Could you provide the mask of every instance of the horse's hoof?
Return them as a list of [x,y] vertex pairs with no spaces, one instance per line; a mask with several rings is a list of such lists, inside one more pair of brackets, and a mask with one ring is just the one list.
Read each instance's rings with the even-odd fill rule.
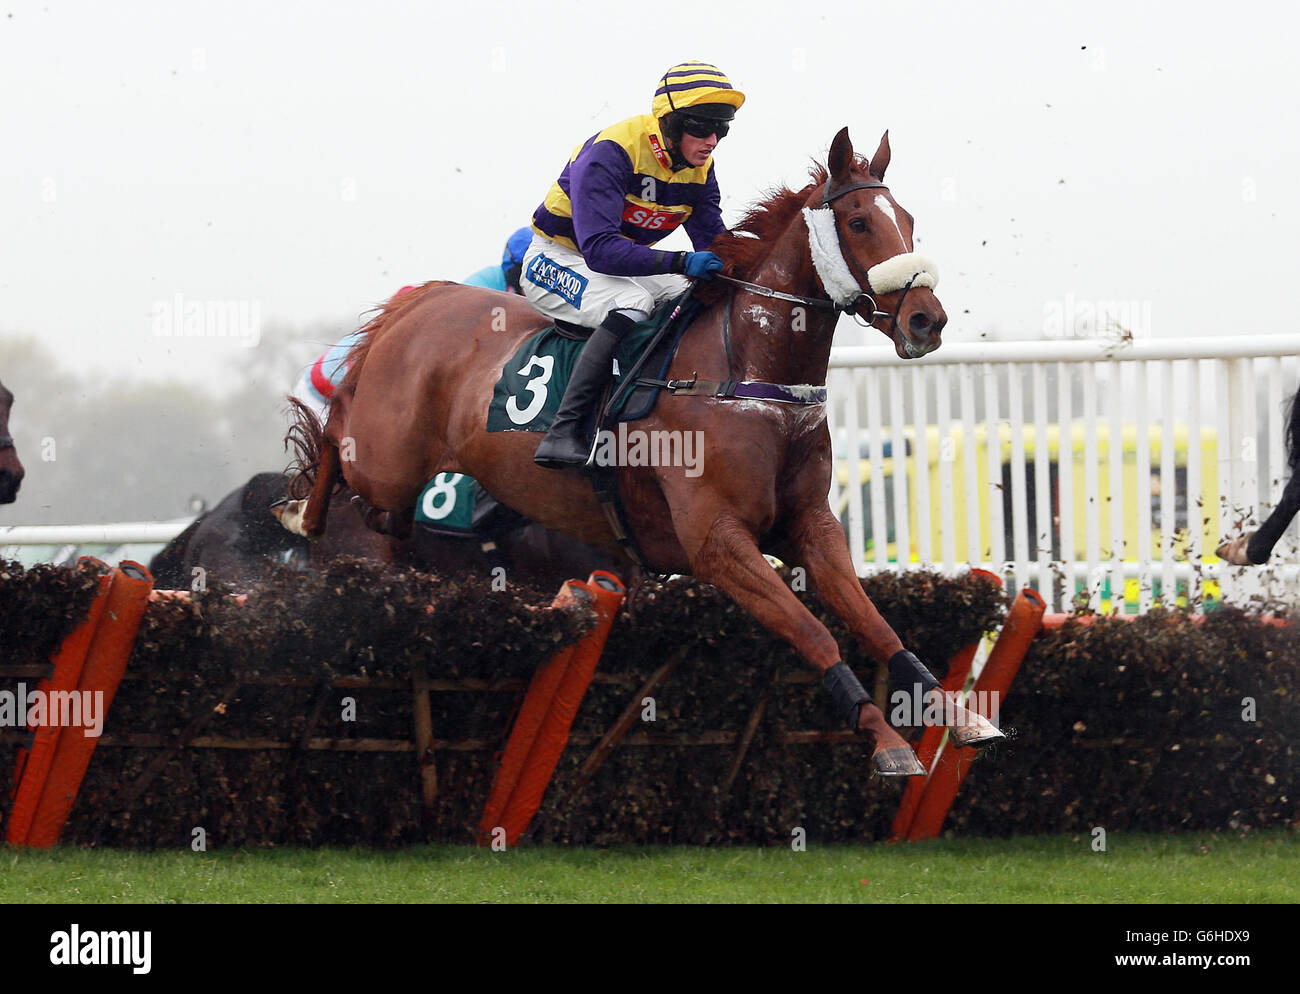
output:
[[300,536],[307,537],[303,523],[307,502],[303,499],[293,501],[277,502],[269,507],[270,512],[287,531]]
[[963,708],[957,708],[957,713],[948,727],[949,742],[955,746],[980,748],[1005,739],[1005,735],[989,720],[977,712]]
[[1216,548],[1216,555],[1231,565],[1240,566],[1248,566],[1257,565],[1248,557],[1247,548],[1254,532],[1251,532],[1223,542]]
[[909,746],[895,746],[876,750],[872,756],[876,771],[881,776],[899,777],[926,776],[926,770]]
[[948,693],[943,696],[943,709],[942,724],[948,728],[948,740],[954,747],[981,747],[1001,740],[1006,737],[990,720],[979,713],[958,703],[958,699],[954,694]]
[[980,748],[1004,740],[1005,736],[1001,731],[981,716],[975,716],[979,722],[959,727],[950,726],[948,730],[950,743],[958,747],[969,747]]

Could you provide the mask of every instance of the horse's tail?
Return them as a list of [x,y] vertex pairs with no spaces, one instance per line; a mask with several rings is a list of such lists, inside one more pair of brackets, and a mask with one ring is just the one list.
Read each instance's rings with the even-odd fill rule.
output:
[[1289,420],[1286,435],[1287,457],[1289,466],[1293,474],[1300,471],[1300,388],[1291,400]]
[[347,370],[339,388],[355,389],[370,348],[402,315],[419,303],[428,292],[439,287],[457,285],[450,281],[435,280],[416,286],[403,288],[378,309],[377,313],[360,329],[361,333],[358,340],[349,351],[345,361]]
[[294,499],[306,498],[313,488],[319,469],[324,445],[330,444],[324,436],[324,428],[318,415],[313,409],[295,397],[289,397],[291,423],[285,438],[285,448],[292,451],[292,461],[285,471],[290,477],[288,496]]

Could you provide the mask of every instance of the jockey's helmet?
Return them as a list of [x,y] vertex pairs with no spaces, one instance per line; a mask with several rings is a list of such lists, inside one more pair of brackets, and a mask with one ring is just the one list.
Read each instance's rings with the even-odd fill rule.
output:
[[[664,134],[675,142],[681,138],[684,120],[705,118],[713,122],[727,122],[733,119],[736,111],[745,102],[745,94],[734,87],[724,73],[715,66],[698,60],[675,65],[662,76],[652,102],[652,114],[663,122]],[[725,123],[720,129],[719,137],[725,135],[727,129]]]
[[504,249],[501,263],[507,284],[507,288],[516,292],[520,292],[520,281],[523,260],[533,238],[533,232],[531,227],[523,227],[514,232],[509,238]]

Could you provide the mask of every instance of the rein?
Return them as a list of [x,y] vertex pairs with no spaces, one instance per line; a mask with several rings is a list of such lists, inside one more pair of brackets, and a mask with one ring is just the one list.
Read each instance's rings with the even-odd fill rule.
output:
[[790,302],[810,305],[820,309],[841,311],[849,308],[843,308],[830,299],[812,298],[788,293],[718,273],[714,274],[713,278],[726,282],[758,295],[774,299],[784,300]]
[[13,448],[15,447],[13,436],[5,435],[0,435],[0,451]]

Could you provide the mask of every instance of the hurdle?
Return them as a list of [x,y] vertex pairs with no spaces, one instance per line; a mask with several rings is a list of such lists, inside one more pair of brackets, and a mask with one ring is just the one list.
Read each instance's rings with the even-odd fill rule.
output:
[[[915,841],[937,836],[978,751],[974,747],[956,748],[946,741],[947,728],[930,726],[923,737],[920,759],[929,771],[925,778],[915,778],[908,784],[888,841]],[[1001,701],[1005,698],[1031,644],[1042,629],[1046,605],[1041,596],[1032,588],[1023,588],[1017,597],[983,668],[972,689],[972,699],[976,702],[986,699]],[[944,690],[952,690],[945,681]]]
[[506,848],[513,847],[534,818],[566,745],[574,718],[590,684],[614,620],[626,594],[624,584],[610,572],[595,571],[586,582],[570,580],[562,587],[553,606],[562,606],[576,600],[591,604],[598,616],[597,625],[579,642],[558,652],[535,672],[514,724],[479,824],[477,837],[479,846],[494,844],[503,829]]
[[[99,588],[86,619],[66,639],[54,657],[54,673],[38,685],[39,692],[69,691],[102,695],[101,716],[106,716],[122,678],[152,591],[153,581],[147,568],[127,560],[110,572],[103,563],[89,559],[103,570]],[[10,845],[46,849],[56,844],[70,813],[98,741],[81,727],[59,727],[48,720],[32,730],[34,736],[30,750],[19,755],[15,778],[14,801],[6,831],[6,840]]]

